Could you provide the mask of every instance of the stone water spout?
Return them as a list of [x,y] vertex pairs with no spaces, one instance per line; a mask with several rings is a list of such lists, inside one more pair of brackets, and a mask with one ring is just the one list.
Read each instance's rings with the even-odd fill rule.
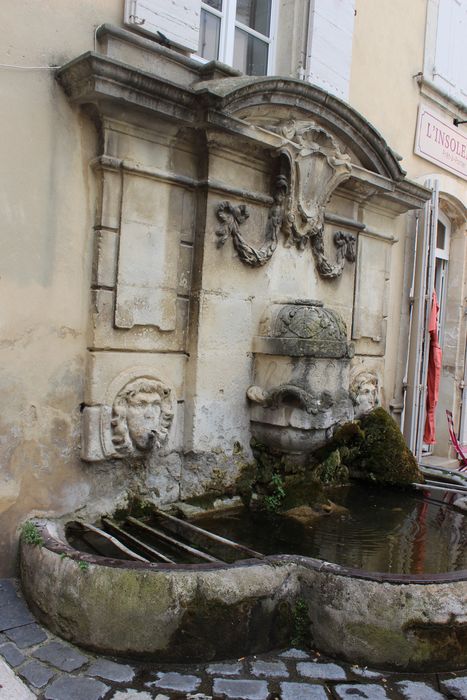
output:
[[336,425],[354,419],[354,409],[349,390],[349,364],[354,352],[353,344],[348,342],[346,325],[338,312],[315,300],[297,300],[273,304],[264,315],[260,325],[260,334],[254,338],[255,370],[255,384],[248,389],[247,396],[251,405],[251,428],[253,437],[258,441],[281,452],[293,455],[303,455],[321,446],[330,437]]

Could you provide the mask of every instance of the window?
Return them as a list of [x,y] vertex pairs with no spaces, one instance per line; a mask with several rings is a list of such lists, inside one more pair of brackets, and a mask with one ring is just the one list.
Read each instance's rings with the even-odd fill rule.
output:
[[467,0],[433,0],[428,4],[427,19],[427,30],[425,48],[425,77],[434,83],[439,89],[450,97],[462,103],[467,104],[467,72],[465,68],[465,46],[467,34]]
[[438,326],[438,332],[440,345],[443,345],[444,333],[444,324],[446,308],[447,284],[450,236],[450,223],[448,218],[440,211],[437,224],[435,258],[434,284],[439,305]]
[[201,3],[200,29],[198,55],[206,60],[220,60],[249,75],[264,75],[273,73],[275,9],[276,0],[206,0]]

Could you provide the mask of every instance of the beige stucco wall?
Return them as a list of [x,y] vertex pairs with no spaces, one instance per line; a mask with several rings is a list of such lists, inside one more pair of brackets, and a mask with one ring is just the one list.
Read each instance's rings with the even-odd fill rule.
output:
[[[467,186],[466,182],[413,153],[418,109],[421,102],[439,110],[428,98],[422,96],[415,76],[423,71],[424,61],[427,0],[412,0],[408,3],[403,0],[383,0],[373,3],[362,0],[356,0],[356,8],[349,103],[364,115],[381,133],[394,150],[402,156],[404,168],[411,179],[425,178],[434,173],[442,180],[441,190],[448,191],[465,203]],[[451,116],[458,116],[455,110]]]
[[[92,487],[79,460],[79,405],[82,400],[89,294],[93,196],[93,181],[88,165],[94,150],[95,133],[90,123],[72,108],[49,70],[18,70],[0,67],[2,156],[1,165],[2,254],[0,258],[0,291],[3,302],[0,347],[0,382],[2,401],[0,437],[0,576],[12,572],[15,524],[33,512],[64,511],[84,503]],[[93,47],[94,28],[104,21],[121,22],[123,0],[52,0],[45,2],[22,0],[13,6],[3,3],[0,12],[3,34],[0,63],[25,66],[58,65]]]

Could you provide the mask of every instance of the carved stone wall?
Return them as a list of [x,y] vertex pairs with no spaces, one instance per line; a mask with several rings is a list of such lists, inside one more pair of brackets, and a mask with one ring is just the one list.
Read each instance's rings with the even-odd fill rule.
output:
[[[349,391],[349,364],[358,360],[364,370],[376,356],[384,362],[386,305],[393,223],[401,212],[418,206],[427,193],[406,180],[398,160],[376,130],[346,104],[330,99],[317,87],[285,79],[237,77],[221,66],[197,64],[164,52],[150,68],[145,57],[134,66],[117,61],[120,54],[128,57],[129,38],[106,28],[102,55],[85,55],[59,70],[59,79],[73,104],[83,105],[98,126],[99,142],[93,169],[100,186],[96,221],[89,351],[83,417],[83,457],[103,463],[145,464],[149,472],[141,474],[147,496],[159,502],[232,485],[240,467],[250,456],[250,416],[267,414],[269,422],[324,437],[335,423],[354,414]],[[137,443],[124,431],[122,451],[116,445],[112,428],[123,393],[143,379],[170,391],[170,404],[164,424],[145,428],[154,438]],[[152,404],[152,421],[163,402]],[[257,330],[272,321],[272,333]],[[311,304],[292,304],[303,299],[319,300]]]

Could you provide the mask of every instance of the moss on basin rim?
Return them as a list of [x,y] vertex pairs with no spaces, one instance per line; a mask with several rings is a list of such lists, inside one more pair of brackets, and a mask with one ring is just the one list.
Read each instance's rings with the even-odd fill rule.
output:
[[196,661],[237,657],[288,645],[296,636],[296,611],[298,601],[303,609],[302,624],[308,625],[310,638],[315,647],[329,654],[361,664],[411,671],[454,670],[467,666],[467,572],[420,577],[412,582],[410,576],[373,575],[301,556],[278,556],[239,562],[235,564],[179,565],[160,565],[112,560],[78,552],[66,544],[61,526],[53,520],[38,525],[43,545],[21,542],[20,561],[23,591],[36,616],[54,632],[72,642],[97,652],[167,661]]

